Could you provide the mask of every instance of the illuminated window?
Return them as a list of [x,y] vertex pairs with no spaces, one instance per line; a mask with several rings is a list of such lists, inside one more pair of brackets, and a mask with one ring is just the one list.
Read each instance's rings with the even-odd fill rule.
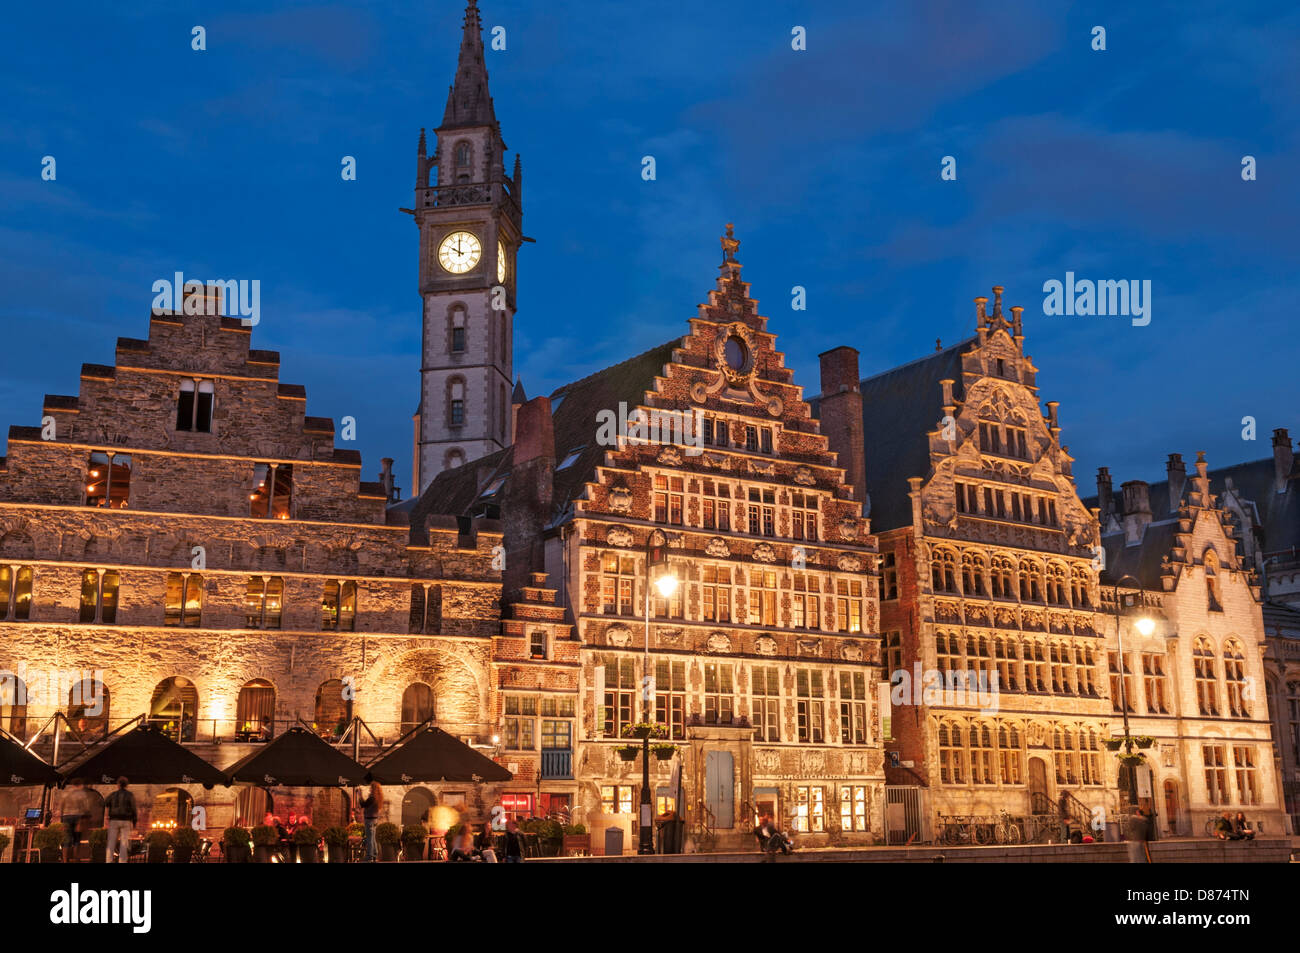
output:
[[720,483],[715,485],[713,480],[702,480],[702,528],[730,531],[730,486]]
[[281,623],[284,584],[282,577],[249,576],[246,582],[245,603],[246,627],[260,629],[280,629]]
[[702,600],[702,617],[704,621],[729,622],[731,613],[731,571],[730,567],[706,565],[703,569]]
[[198,627],[201,623],[203,584],[201,575],[192,573],[168,573],[166,579],[164,606],[165,610],[164,625],[174,627]]
[[104,452],[94,452],[90,455],[86,483],[86,505],[95,507],[123,509],[128,507],[131,475],[131,459],[129,455],[108,451]]
[[500,797],[500,803],[507,819],[518,821],[533,816],[533,795],[529,793],[503,793]]
[[654,498],[655,522],[681,525],[683,520],[683,504],[684,482],[683,477],[670,477],[658,474],[654,479]]
[[1209,640],[1203,637],[1197,637],[1194,643],[1193,652],[1194,674],[1199,714],[1218,716],[1216,657],[1215,651]]
[[86,679],[72,685],[68,693],[67,719],[83,741],[92,740],[104,737],[107,733],[109,725],[109,692],[99,680]]
[[820,629],[819,594],[820,585],[816,576],[797,572],[793,574],[792,621],[794,628]]
[[258,464],[254,465],[253,488],[249,495],[250,505],[250,516],[256,518],[290,519],[293,478],[292,464]]
[[806,494],[800,491],[792,491],[791,513],[792,537],[797,540],[817,541],[818,537],[818,497],[813,494]]
[[798,832],[820,832],[825,830],[824,803],[824,788],[817,786],[796,786],[794,830]]
[[181,382],[177,405],[176,431],[210,433],[213,418],[214,382],[210,380],[187,379]]
[[246,736],[257,737],[261,740],[271,740],[274,728],[275,690],[269,681],[262,679],[254,679],[242,685],[237,699],[236,716],[236,731]]
[[117,572],[92,569],[83,570],[79,622],[91,624],[96,623],[111,624],[115,622],[119,588],[119,576]]
[[32,599],[33,569],[29,566],[13,566],[5,565],[0,567],[0,621],[26,621],[30,619]]
[[995,784],[994,765],[993,734],[987,724],[971,725],[968,729],[969,753],[972,784]]
[[534,696],[506,695],[504,704],[505,716],[505,748],[512,750],[535,750],[535,719],[538,713],[538,699]]
[[748,624],[753,625],[776,626],[776,573],[771,570],[761,570],[755,569],[750,571],[749,582],[749,609]]
[[604,666],[605,686],[600,732],[605,737],[619,738],[624,726],[634,723],[634,701],[637,689],[634,664],[630,658],[606,662]]
[[1231,797],[1228,782],[1224,745],[1204,744],[1202,748],[1206,790],[1209,803],[1216,805],[1229,804]]
[[838,632],[858,633],[862,631],[862,613],[863,605],[861,580],[837,579],[836,584],[836,623]]
[[319,686],[315,695],[313,727],[321,737],[336,739],[342,736],[353,716],[352,698],[347,697],[350,693],[341,679],[332,679],[324,682]]
[[327,580],[323,586],[322,609],[322,629],[329,631],[356,631],[357,596],[357,583],[352,581]]
[[775,536],[775,492],[771,489],[751,488],[748,492],[748,532],[754,535]]
[[965,766],[966,752],[962,743],[962,728],[955,723],[941,722],[938,729],[938,743],[940,763],[940,778],[942,783],[953,784],[964,784],[966,776]]
[[1142,653],[1142,662],[1146,707],[1149,714],[1168,713],[1167,699],[1168,695],[1166,674],[1164,670],[1164,655],[1160,653]]
[[615,786],[607,785],[601,787],[602,812],[611,814],[616,813],[629,814],[633,813],[634,794],[636,790],[631,786],[621,785]]
[[613,552],[607,552],[602,555],[602,614],[634,615],[634,585],[636,573],[635,561],[633,557]]
[[1245,668],[1245,660],[1242,645],[1235,639],[1228,639],[1224,646],[1224,670],[1225,690],[1229,714],[1234,717],[1248,718],[1251,713]]
[[195,737],[198,702],[198,694],[193,682],[183,677],[171,677],[160,682],[154,689],[149,708],[148,723],[157,728],[173,741],[182,742],[193,742]]
[[867,806],[867,786],[855,785],[845,785],[840,787],[841,814],[840,821],[842,830],[858,832],[868,830]]
[[1020,734],[1015,726],[1000,725],[997,736],[1000,776],[1001,784],[1022,784],[1022,751]]

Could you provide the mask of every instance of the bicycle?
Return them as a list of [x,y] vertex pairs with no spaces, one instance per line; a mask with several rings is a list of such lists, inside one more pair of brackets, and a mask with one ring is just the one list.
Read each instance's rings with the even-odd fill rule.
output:
[[995,840],[1000,844],[1020,844],[1023,837],[1020,825],[1014,822],[1004,809],[999,814],[994,829]]

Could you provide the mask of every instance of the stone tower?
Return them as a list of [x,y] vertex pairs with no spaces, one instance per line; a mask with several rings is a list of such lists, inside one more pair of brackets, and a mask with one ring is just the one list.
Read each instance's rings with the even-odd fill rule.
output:
[[414,216],[419,232],[419,284],[423,313],[423,328],[420,405],[416,413],[413,488],[421,493],[439,472],[505,447],[511,442],[512,334],[516,290],[515,273],[516,252],[521,240],[521,164],[516,154],[512,176],[505,174],[505,147],[489,93],[480,18],[475,0],[466,9],[457,69],[432,156],[428,154],[424,129],[419,136]]

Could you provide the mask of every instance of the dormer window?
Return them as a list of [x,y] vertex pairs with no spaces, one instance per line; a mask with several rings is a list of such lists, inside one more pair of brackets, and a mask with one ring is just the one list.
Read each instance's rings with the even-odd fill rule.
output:
[[176,431],[211,433],[214,397],[214,382],[210,380],[190,379],[181,382],[177,405]]

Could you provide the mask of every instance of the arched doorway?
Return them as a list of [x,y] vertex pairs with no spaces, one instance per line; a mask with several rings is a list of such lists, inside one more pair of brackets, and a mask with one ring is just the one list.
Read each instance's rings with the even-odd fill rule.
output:
[[1175,836],[1180,832],[1181,824],[1181,815],[1177,781],[1167,777],[1163,783],[1163,809],[1167,828],[1170,834]]
[[320,684],[315,697],[314,728],[321,737],[328,739],[340,738],[352,718],[352,700],[347,695],[343,681],[339,679],[333,679]]
[[311,813],[311,824],[319,830],[334,826],[346,826],[350,823],[351,811],[351,801],[347,792],[335,789],[321,789],[316,792],[313,798]]
[[154,797],[151,813],[151,823],[173,824],[177,827],[189,827],[193,804],[193,798],[188,792],[178,788],[168,788]]
[[1031,812],[1035,814],[1050,814],[1051,802],[1048,792],[1046,766],[1043,759],[1038,757],[1029,757],[1028,762],[1028,789],[1030,794]]
[[408,686],[404,691],[402,698],[401,721],[401,732],[405,734],[433,716],[434,710],[433,688],[424,682],[417,682]]
[[105,808],[103,794],[88,785],[85,790],[89,800],[89,806],[88,817],[85,823],[79,824],[79,828],[86,830],[103,827],[104,823]]
[[83,741],[97,740],[107,735],[109,723],[109,692],[101,681],[86,679],[73,685],[69,691],[67,718]]
[[162,680],[154,690],[149,709],[149,724],[161,729],[171,740],[185,742],[195,741],[195,729],[197,721],[198,695],[194,684],[185,677],[177,676]]
[[274,801],[266,787],[242,787],[236,795],[234,811],[235,825],[248,828],[263,823],[265,816],[274,811]]
[[402,825],[424,824],[427,828],[431,822],[430,814],[437,801],[431,791],[423,787],[414,787],[407,791],[402,804]]

